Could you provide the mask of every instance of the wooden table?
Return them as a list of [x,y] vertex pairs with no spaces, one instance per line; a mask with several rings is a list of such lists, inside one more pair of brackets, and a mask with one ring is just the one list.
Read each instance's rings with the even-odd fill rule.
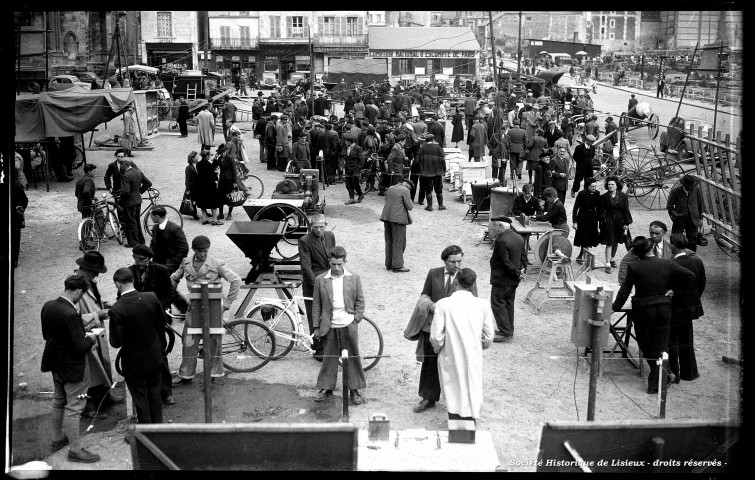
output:
[[530,236],[534,234],[537,237],[554,229],[551,224],[547,222],[542,222],[532,221],[527,225],[522,225],[517,217],[510,216],[506,218],[512,219],[511,226],[513,231],[523,236],[525,241],[525,247],[528,256],[535,253],[530,249],[529,240]]

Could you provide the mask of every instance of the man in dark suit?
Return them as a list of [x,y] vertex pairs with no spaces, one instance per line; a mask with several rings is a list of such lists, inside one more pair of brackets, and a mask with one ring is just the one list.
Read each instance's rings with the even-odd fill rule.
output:
[[118,202],[123,211],[123,216],[121,217],[127,240],[126,247],[131,248],[138,244],[144,244],[144,235],[139,225],[139,221],[142,201],[141,194],[148,190],[152,185],[151,181],[138,169],[133,167],[133,163],[129,160],[123,159],[121,169],[121,191]]
[[259,159],[262,164],[267,162],[266,152],[265,137],[266,128],[268,121],[268,117],[260,116],[259,120],[256,120],[255,125],[253,131],[254,137],[258,139],[260,150],[260,155]]
[[674,258],[674,252],[669,242],[665,237],[667,230],[667,226],[662,221],[652,221],[649,226],[649,233],[648,237],[653,243],[652,254],[660,258],[671,260]]
[[[127,155],[127,150],[120,148],[114,152],[115,160],[108,165],[104,175],[104,181],[107,189],[114,193],[120,193],[121,187],[121,167],[123,160]],[[138,168],[133,162],[132,163],[133,168]]]
[[188,255],[189,247],[184,233],[181,227],[173,222],[167,220],[167,214],[164,207],[157,206],[153,208],[149,212],[155,224],[152,231],[152,236],[150,247],[154,253],[154,262],[165,266],[170,274],[176,271],[180,265],[182,260]]
[[[345,183],[349,196],[349,200],[344,204],[349,205],[357,203],[361,203],[364,197],[360,184],[361,170],[364,161],[362,148],[355,143],[355,137],[348,135],[344,135],[345,145],[346,149],[344,171]],[[356,200],[354,198],[355,194],[358,196]]]
[[323,164],[328,184],[332,184],[335,178],[338,154],[340,149],[340,146],[338,134],[333,129],[333,125],[330,123],[326,123],[324,132],[318,136],[319,148],[323,153]]
[[511,220],[507,217],[498,217],[491,220],[489,227],[489,234],[493,241],[493,253],[490,260],[491,270],[491,307],[494,313],[497,329],[493,342],[504,342],[513,338],[514,328],[514,304],[516,289],[525,273],[527,261],[527,255],[523,238],[511,229]]
[[520,127],[520,119],[515,118],[512,123],[512,127],[508,130],[508,135],[511,141],[509,149],[510,159],[510,178],[513,179],[516,173],[518,179],[521,179],[521,175],[523,159],[523,154],[526,143],[526,131]]
[[277,134],[275,117],[270,116],[266,124],[264,136],[265,140],[265,149],[267,153],[267,170],[277,170],[276,149],[276,138]]
[[688,246],[688,238],[682,233],[675,233],[670,236],[670,243],[675,254],[674,261],[695,274],[695,283],[687,289],[675,288],[672,300],[672,317],[669,334],[669,364],[671,372],[675,375],[674,382],[679,384],[681,380],[690,381],[699,377],[694,348],[693,321],[703,315],[703,307],[700,299],[706,285],[706,276],[703,261],[695,254],[686,250]]
[[445,129],[443,125],[438,122],[436,117],[432,116],[428,116],[426,121],[428,125],[427,129],[429,133],[433,135],[435,141],[439,144],[441,148],[445,148]]
[[385,252],[385,263],[386,269],[396,272],[409,272],[409,268],[405,267],[403,255],[406,247],[406,226],[412,222],[409,212],[413,207],[409,191],[414,188],[414,184],[409,180],[404,180],[403,182],[392,186],[386,191],[384,208],[381,215],[380,220],[384,222]]
[[90,374],[85,358],[95,343],[95,333],[85,333],[82,319],[75,306],[84,295],[89,288],[89,282],[82,275],[71,275],[64,282],[65,291],[57,299],[46,302],[41,311],[42,332],[45,343],[41,364],[41,372],[52,372],[54,388],[51,421],[53,439],[51,447],[54,453],[70,443],[68,459],[75,462],[92,463],[100,460],[99,456],[81,447],[79,429],[80,418],[86,404],[86,395]]
[[660,373],[657,360],[668,346],[670,324],[672,317],[672,301],[670,297],[675,289],[688,289],[694,285],[695,274],[671,260],[659,258],[652,254],[653,242],[641,235],[632,240],[632,253],[640,258],[636,261],[628,264],[626,276],[612,306],[613,311],[620,311],[633,287],[635,288],[635,294],[632,298],[632,311],[637,342],[643,357],[647,359],[650,369],[647,392],[651,394],[657,393]]
[[575,148],[573,156],[575,164],[575,173],[570,196],[575,197],[577,192],[580,190],[580,184],[582,181],[592,177],[594,172],[592,162],[593,158],[595,155],[595,148],[593,145],[596,139],[593,135],[587,135],[585,138],[585,142],[580,144]]
[[187,137],[188,132],[187,125],[187,121],[189,117],[189,107],[184,97],[185,96],[179,96],[179,105],[177,117],[176,119],[179,126],[181,138]]
[[161,371],[163,353],[166,347],[166,340],[164,332],[165,316],[160,302],[153,292],[137,292],[134,286],[134,276],[129,268],[122,267],[116,271],[113,278],[120,297],[110,309],[110,343],[115,348],[121,348],[122,370],[128,388],[131,394],[139,423],[162,423],[161,380],[162,376]]
[[550,120],[547,125],[543,136],[546,140],[548,148],[553,148],[555,141],[564,136],[562,131],[556,128],[556,123],[554,120]]
[[[334,233],[330,231],[325,231],[327,224],[324,214],[317,213],[310,218],[311,230],[299,240],[298,247],[302,276],[302,296],[307,297],[313,297],[315,278],[329,269],[329,252],[336,244]],[[310,334],[314,332],[312,309],[312,300],[305,300],[305,304]],[[322,343],[316,338],[313,347],[316,360],[322,361]]]
[[320,402],[331,396],[336,385],[340,354],[345,348],[348,352],[348,385],[352,404],[359,405],[365,401],[358,390],[367,387],[359,351],[358,324],[363,319],[365,300],[359,275],[353,274],[345,269],[346,253],[344,247],[336,246],[329,251],[329,271],[316,277],[313,299],[313,324],[315,328],[315,336],[322,339],[324,357],[317,380],[318,392],[314,400]]
[[[174,298],[177,294],[170,279],[170,273],[166,267],[150,260],[155,256],[152,249],[145,245],[137,245],[133,250],[134,264],[128,267],[134,277],[134,288],[139,292],[153,292],[157,296],[163,310],[169,310]],[[163,354],[162,359],[162,378],[161,397],[164,404],[169,405],[175,404],[172,394],[172,388],[171,375],[167,355]],[[168,316],[164,319],[168,322]]]
[[[423,398],[413,409],[417,414],[433,407],[440,398],[441,388],[438,368],[437,357],[433,352],[433,348],[430,342],[430,329],[432,324],[435,305],[440,299],[448,297],[458,289],[457,276],[460,270],[464,255],[461,247],[454,245],[446,247],[442,252],[440,256],[446,266],[429,269],[421,295],[430,300],[429,312],[419,333],[418,348],[424,355],[421,369],[418,395]],[[476,281],[472,286],[471,291],[477,297]]]
[[543,209],[539,201],[534,197],[532,184],[525,184],[522,188],[522,193],[516,196],[513,203],[512,212],[513,216],[518,216],[522,214],[526,216],[532,216],[538,214],[542,214]]

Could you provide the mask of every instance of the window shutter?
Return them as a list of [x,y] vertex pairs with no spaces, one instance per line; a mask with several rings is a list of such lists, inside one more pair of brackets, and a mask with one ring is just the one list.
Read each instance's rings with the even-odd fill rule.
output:
[[325,34],[324,29],[324,17],[318,17],[318,29],[317,33],[320,35],[321,35]]
[[307,16],[303,16],[302,19],[303,35],[305,38],[309,36],[308,27],[308,18]]
[[291,38],[292,36],[292,17],[290,16],[286,16],[287,30],[286,38]]
[[364,17],[357,17],[357,34],[362,35],[364,32]]
[[346,23],[345,19],[346,18],[338,16],[340,17],[337,17],[337,23],[338,21],[336,32],[337,30],[337,34],[342,35],[345,33]]

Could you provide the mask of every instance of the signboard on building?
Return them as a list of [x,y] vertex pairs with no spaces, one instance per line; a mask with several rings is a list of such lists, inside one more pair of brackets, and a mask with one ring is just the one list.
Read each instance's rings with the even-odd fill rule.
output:
[[411,74],[404,74],[400,75],[400,77],[401,80],[413,80],[415,79],[415,75]]
[[424,75],[425,73],[425,67],[415,67],[414,70],[414,74],[417,75]]
[[248,56],[248,61],[250,62],[254,62],[256,61],[256,57],[255,55],[252,55]]
[[231,60],[234,61],[240,61],[240,56],[231,56]]
[[341,55],[348,54],[365,54],[369,51],[367,47],[334,46],[332,47],[324,46],[316,46],[312,48],[316,53],[337,54]]
[[453,75],[453,67],[444,67],[443,70],[443,74],[446,75]]
[[476,57],[477,53],[474,51],[444,51],[422,50],[400,50],[370,49],[369,52],[372,57],[385,57],[408,58],[459,58]]

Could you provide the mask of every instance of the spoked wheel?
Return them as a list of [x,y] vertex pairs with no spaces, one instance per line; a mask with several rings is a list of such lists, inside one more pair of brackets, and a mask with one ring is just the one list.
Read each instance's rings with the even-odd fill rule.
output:
[[655,140],[659,133],[659,119],[657,114],[653,113],[647,118],[648,126],[647,124],[648,130],[648,134],[651,140]]
[[637,198],[650,194],[655,187],[655,178],[652,172],[646,171],[650,168],[650,162],[656,153],[651,150],[646,148],[634,148],[629,150],[619,158],[619,166],[616,171],[617,175],[624,184],[627,195]]
[[152,219],[150,212],[151,209],[159,206],[165,208],[166,212],[166,219],[183,228],[183,218],[176,208],[169,205],[156,205],[151,207],[144,213],[143,226],[146,234],[151,237],[153,227],[156,225]]
[[113,236],[119,244],[123,244],[125,236],[122,228],[117,216],[113,211],[109,211],[107,221],[108,219],[108,225],[113,232]]
[[265,324],[244,319],[239,319],[225,324],[222,340],[222,347],[223,365],[228,369],[234,372],[252,372],[266,365],[270,360],[276,345],[275,335]]
[[601,152],[593,158],[593,177],[598,180],[602,180],[611,175],[615,175],[616,171],[617,163],[613,155]]
[[247,198],[257,199],[261,198],[264,193],[264,185],[261,179],[255,175],[247,174],[243,179],[243,183],[247,188]]
[[668,196],[671,190],[679,181],[683,174],[683,170],[678,163],[669,161],[665,156],[655,154],[655,152],[647,150],[653,155],[641,166],[641,180],[634,183],[635,196],[641,205],[645,208],[651,210],[658,210],[666,208]]
[[78,229],[78,235],[79,247],[82,252],[94,251],[98,251],[100,246],[100,238],[98,230],[92,218],[87,218],[80,223]]
[[276,338],[276,348],[271,354],[271,360],[277,360],[288,354],[292,349],[295,343],[296,338],[293,333],[295,329],[294,321],[288,312],[276,305],[262,304],[253,308],[247,317],[251,320],[262,323],[269,327],[273,332]]
[[[535,264],[546,272],[550,272],[550,266],[546,260],[547,256],[558,250],[568,257],[571,257],[573,250],[572,244],[567,237],[560,234],[560,230],[556,231],[551,231],[547,232],[538,239],[533,249]],[[551,251],[548,250],[549,240],[552,236],[551,247]]]
[[298,240],[309,231],[310,225],[310,221],[304,212],[298,207],[282,203],[275,203],[266,206],[259,210],[252,220],[255,221],[268,221],[285,222],[284,233],[283,237],[277,244],[275,249],[282,259],[287,261],[296,259],[299,255],[298,248]]
[[376,322],[364,316],[358,325],[359,352],[362,362],[363,371],[367,371],[374,367],[379,361],[382,355],[384,344],[382,334],[377,326]]

